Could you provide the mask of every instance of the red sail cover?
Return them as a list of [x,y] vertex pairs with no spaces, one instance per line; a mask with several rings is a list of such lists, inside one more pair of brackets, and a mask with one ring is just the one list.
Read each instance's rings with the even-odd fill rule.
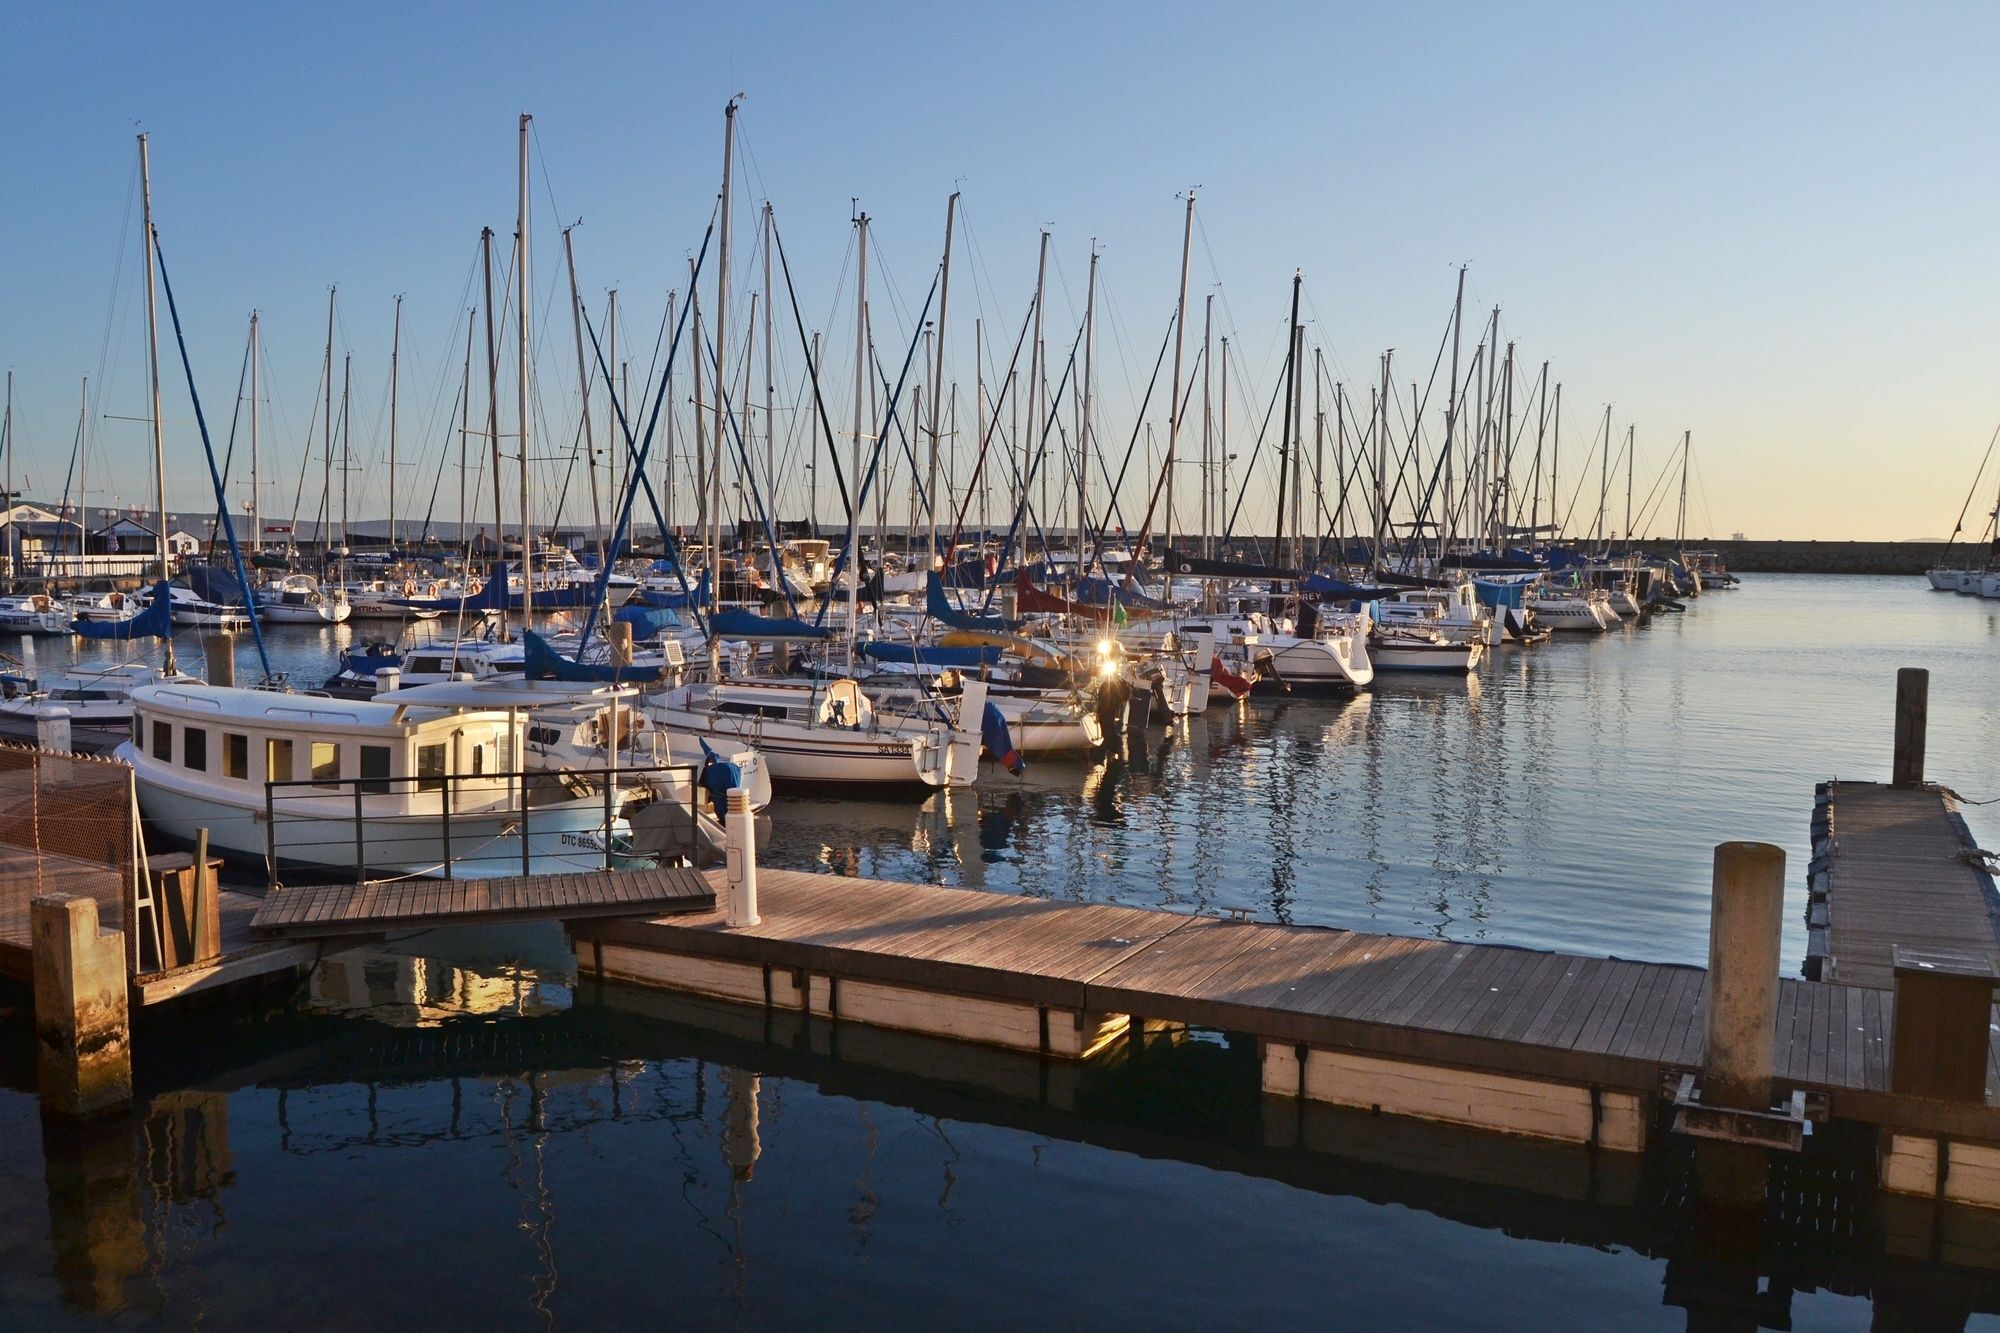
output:
[[1251,689],[1251,681],[1230,671],[1219,658],[1212,658],[1210,669],[1210,679],[1213,684],[1220,686],[1236,699],[1241,699],[1248,695]]
[[1035,586],[1024,569],[1018,574],[1016,608],[1019,615],[1069,615],[1093,623],[1107,625],[1120,623],[1124,618],[1114,605],[1102,607],[1074,602],[1066,598],[1043,590]]

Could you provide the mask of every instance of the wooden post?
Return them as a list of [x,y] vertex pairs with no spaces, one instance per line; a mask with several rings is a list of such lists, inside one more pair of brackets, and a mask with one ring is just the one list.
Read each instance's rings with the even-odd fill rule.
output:
[[233,687],[235,683],[235,636],[233,632],[224,630],[212,633],[205,639],[206,673],[210,686]]
[[38,1073],[40,1092],[49,1109],[65,1115],[84,1116],[128,1104],[132,1098],[127,979],[123,931],[99,929],[98,901],[85,895],[56,892],[37,896],[30,904]]
[[1891,1045],[1891,1090],[1896,1094],[1984,1105],[1989,1038],[1989,1013],[1996,979],[2000,979],[1991,952],[1919,949],[1897,945],[1892,950],[1895,991]]
[[633,661],[633,627],[630,622],[613,620],[605,626],[605,633],[611,665],[615,667],[629,667]]
[[1922,785],[1925,759],[1928,691],[1928,670],[1920,668],[1903,668],[1898,670],[1895,710],[1892,785],[1899,788],[1914,788]]
[[[1731,842],[1716,845],[1713,862],[1706,1039],[1701,1085],[1703,1106],[1763,1112],[1770,1109],[1782,926],[1785,855],[1781,848],[1763,843]],[[1739,1144],[1705,1141],[1698,1146],[1699,1194],[1709,1203],[1738,1210],[1759,1207],[1765,1198],[1766,1160],[1765,1150]]]
[[1784,851],[1774,845],[1733,841],[1716,845],[1713,864],[1706,1045],[1702,1083],[1704,1103],[1739,1109],[1764,1111],[1770,1106],[1783,908]]

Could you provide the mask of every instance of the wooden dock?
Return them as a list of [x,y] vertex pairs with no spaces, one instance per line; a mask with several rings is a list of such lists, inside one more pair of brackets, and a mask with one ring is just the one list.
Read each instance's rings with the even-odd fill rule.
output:
[[[717,911],[660,920],[608,919],[571,922],[580,972],[846,1021],[919,1031],[1071,1059],[1086,1056],[1140,1019],[1254,1034],[1269,1093],[1629,1151],[1644,1148],[1661,1095],[1702,1065],[1706,971],[1699,968],[1310,927],[1272,925],[767,869],[760,872],[760,925],[731,930]],[[1901,1096],[1889,1087],[1893,996],[1877,988],[1782,980],[1774,1070],[1780,1094],[1803,1091],[1830,1116],[1956,1139],[2000,1142],[2000,1079],[1989,1040],[1986,1097],[1977,1106]]]
[[1878,989],[1893,989],[1893,948],[2000,955],[2000,897],[1950,793],[1932,784],[1903,788],[1867,782],[1829,782],[1821,787],[1814,811],[1814,858],[1809,869],[1809,924],[1820,977],[1829,982]]
[[716,906],[710,882],[697,871],[671,867],[629,871],[447,880],[413,879],[276,887],[267,894],[248,925],[255,938],[315,939],[457,925],[610,916],[662,916],[679,912],[707,912]]

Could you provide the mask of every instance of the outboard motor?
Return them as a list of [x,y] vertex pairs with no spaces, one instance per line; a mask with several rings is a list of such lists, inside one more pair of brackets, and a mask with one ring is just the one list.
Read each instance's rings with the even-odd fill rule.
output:
[[1095,699],[1095,713],[1107,745],[1123,734],[1127,723],[1128,706],[1133,692],[1122,676],[1111,674],[1100,678]]
[[1266,649],[1257,653],[1252,662],[1252,675],[1253,681],[1269,680],[1275,682],[1282,692],[1291,693],[1291,687],[1283,678],[1277,667],[1274,654],[1270,650]]

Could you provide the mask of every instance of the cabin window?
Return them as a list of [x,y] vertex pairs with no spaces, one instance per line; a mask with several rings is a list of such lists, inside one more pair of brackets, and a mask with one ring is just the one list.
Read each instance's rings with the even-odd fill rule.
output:
[[196,727],[184,727],[182,733],[182,765],[190,770],[206,772],[208,768],[207,745],[207,733],[205,729]]
[[171,724],[155,720],[152,725],[152,751],[153,757],[163,762],[171,762]]
[[244,781],[248,779],[248,760],[249,748],[247,735],[235,733],[225,733],[223,752],[223,776]]
[[483,775],[485,771],[484,754],[486,747],[482,744],[475,744],[472,749],[472,775],[477,776]]
[[363,744],[359,748],[360,770],[359,790],[365,793],[382,795],[390,792],[390,747]]
[[266,781],[271,782],[285,782],[293,779],[293,743],[291,739],[271,737],[266,740]]
[[417,791],[442,791],[446,789],[446,746],[442,743],[419,745],[416,751]]
[[134,714],[131,725],[131,741],[136,748],[144,745],[144,720]]
[[337,786],[339,781],[339,754],[337,743],[316,740],[311,742],[310,759],[312,780],[316,785]]

